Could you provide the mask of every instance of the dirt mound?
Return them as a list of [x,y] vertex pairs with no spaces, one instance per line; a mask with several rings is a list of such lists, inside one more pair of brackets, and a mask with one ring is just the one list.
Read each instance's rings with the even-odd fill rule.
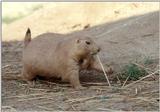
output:
[[113,65],[118,72],[118,69],[123,68],[124,65],[129,63],[133,61],[143,61],[145,58],[158,59],[159,55],[159,12],[153,12],[155,13],[143,14],[145,15],[136,16],[126,19],[108,24],[108,23],[102,25],[96,26],[86,30],[78,32],[72,33],[80,35],[82,33],[84,33],[92,35],[96,38],[93,39],[102,47],[102,52],[100,53],[100,57],[102,58],[104,65],[108,65],[106,64]]

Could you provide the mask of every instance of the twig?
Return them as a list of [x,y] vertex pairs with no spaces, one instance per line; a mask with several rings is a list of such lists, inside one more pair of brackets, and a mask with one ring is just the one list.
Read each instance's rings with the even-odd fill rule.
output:
[[125,86],[126,87],[130,86],[138,82],[142,81],[142,80],[151,76],[159,71],[160,70],[158,70],[154,72],[144,77],[143,77],[140,79],[136,81]]
[[[132,64],[136,65],[142,68],[144,68],[147,72],[152,71],[151,72],[153,71],[148,68],[144,67],[144,66],[134,62]],[[149,70],[150,71],[148,71],[148,70]]]
[[[154,72],[150,69],[145,67],[144,66],[134,62],[132,63],[146,70],[148,74],[149,73],[150,73]],[[155,80],[155,77],[154,76],[150,77]]]
[[75,112],[76,110],[76,109],[72,104],[71,107]]
[[7,110],[13,112],[17,112],[16,109],[10,106],[2,106],[2,112],[4,111],[8,112],[5,110],[3,109],[9,109],[11,110]]
[[45,107],[43,106],[33,104],[36,106],[41,109],[44,109],[48,111],[52,111],[54,109],[52,108]]
[[47,96],[43,96],[41,97],[36,97],[23,99],[18,100],[19,102],[24,101],[34,100],[47,99],[53,99],[53,97],[52,96],[48,97]]
[[47,91],[47,89],[34,88],[30,88],[31,90],[40,91]]
[[111,85],[109,81],[108,77],[103,66],[101,61],[98,55],[96,55],[101,66],[105,76],[110,87],[111,87]]
[[45,101],[38,103],[35,104],[42,105],[49,104],[53,103],[51,104],[55,103],[54,99],[53,101],[49,101],[43,102]]
[[10,98],[20,98],[33,97],[34,96],[35,97],[45,95],[49,95],[51,93],[34,93],[36,94],[24,95],[18,95],[14,96],[4,97],[5,99]]
[[118,110],[114,110],[106,108],[98,108],[99,111],[105,111],[116,112]]
[[82,85],[88,85],[101,86],[106,86],[106,82],[104,83],[99,83],[87,82],[82,82]]
[[122,84],[118,76],[116,76],[116,77],[120,83],[121,86]]
[[64,110],[63,106],[60,105],[55,103],[54,105],[63,111],[64,111]]
[[152,102],[150,101],[155,102],[156,102],[156,100],[157,98],[144,97],[138,97],[134,98],[130,98],[132,99],[143,100],[143,101]]
[[152,91],[142,92],[142,95],[150,93],[151,94],[155,93],[159,93],[159,90],[156,90]]
[[130,76],[130,74],[126,79],[122,86],[122,89],[124,87]]
[[138,92],[138,89],[136,87],[135,89],[135,93],[137,96]]
[[81,102],[85,102],[85,101],[97,98],[99,98],[99,96],[95,96],[91,97],[81,98],[72,99],[66,101],[68,102],[73,103]]
[[33,97],[27,98],[27,97],[19,100],[17,100],[21,102],[22,101],[26,101],[33,100],[46,99],[53,100],[54,97],[61,95],[64,95],[60,93],[53,93],[55,94],[51,93],[42,93],[41,96],[37,97]]
[[112,87],[104,86],[93,86],[89,88],[92,89],[98,90],[96,89],[105,90],[107,91],[108,90],[127,90],[131,88],[122,88],[119,86],[115,87],[117,86],[110,86]]
[[3,69],[11,66],[13,65],[6,65],[1,68]]

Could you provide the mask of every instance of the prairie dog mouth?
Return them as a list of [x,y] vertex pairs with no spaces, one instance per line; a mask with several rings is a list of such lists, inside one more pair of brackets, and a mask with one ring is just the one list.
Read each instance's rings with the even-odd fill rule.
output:
[[96,50],[92,52],[91,51],[91,55],[96,55],[99,51],[100,53],[100,49],[98,49]]

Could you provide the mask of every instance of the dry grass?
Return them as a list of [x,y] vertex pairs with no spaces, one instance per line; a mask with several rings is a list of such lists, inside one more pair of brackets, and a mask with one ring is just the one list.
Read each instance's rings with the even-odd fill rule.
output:
[[133,82],[134,83],[131,83],[125,86],[126,87],[132,86],[132,85],[141,81],[147,78],[152,76],[153,75],[160,72],[158,71],[160,70],[157,70],[152,73],[146,76],[145,76],[138,80]]

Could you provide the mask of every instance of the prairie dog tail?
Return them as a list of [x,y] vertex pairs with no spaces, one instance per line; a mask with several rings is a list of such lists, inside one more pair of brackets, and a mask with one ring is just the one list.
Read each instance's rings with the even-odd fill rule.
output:
[[25,47],[28,45],[31,40],[31,32],[29,28],[28,29],[25,35],[24,44]]

